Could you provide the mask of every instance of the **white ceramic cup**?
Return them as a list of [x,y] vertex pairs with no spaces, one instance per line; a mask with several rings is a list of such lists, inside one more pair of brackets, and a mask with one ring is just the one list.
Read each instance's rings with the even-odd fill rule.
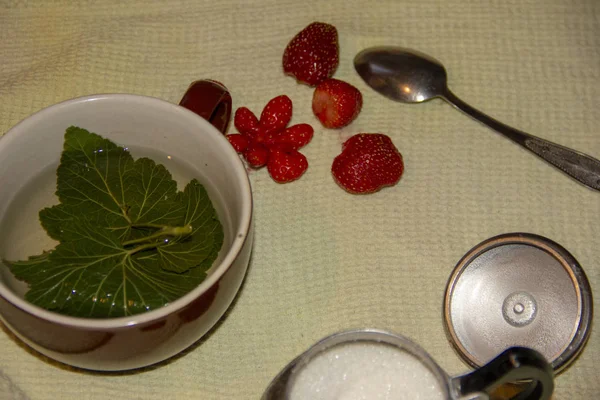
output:
[[[78,126],[101,135],[121,145],[131,146],[134,158],[136,148],[150,148],[176,159],[192,169],[207,190],[224,229],[224,244],[206,279],[195,289],[164,307],[131,317],[103,319],[75,318],[42,309],[24,301],[23,282],[17,282],[5,266],[0,266],[0,319],[15,335],[37,351],[53,359],[78,367],[96,370],[125,370],[147,366],[171,357],[193,344],[212,328],[230,305],[239,289],[248,265],[252,244],[252,194],[245,167],[222,133],[201,117],[182,107],[159,99],[129,94],[104,94],[73,99],[47,108],[27,118],[7,132],[0,140],[0,227],[15,194],[47,168],[57,168],[62,150],[65,130],[70,126]],[[14,249],[0,238],[0,259],[12,259]],[[156,161],[169,167],[166,159]]]

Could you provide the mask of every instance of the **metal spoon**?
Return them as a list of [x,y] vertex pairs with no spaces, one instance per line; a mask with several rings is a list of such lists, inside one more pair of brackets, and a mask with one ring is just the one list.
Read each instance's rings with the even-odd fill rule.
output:
[[373,47],[362,51],[354,58],[354,66],[358,73],[368,85],[381,94],[393,100],[408,103],[419,103],[438,97],[443,99],[466,114],[496,131],[535,154],[583,184],[593,189],[600,190],[600,161],[585,154],[523,132],[508,126],[473,108],[454,95],[447,87],[447,74],[442,64],[430,56],[413,50],[396,47]]

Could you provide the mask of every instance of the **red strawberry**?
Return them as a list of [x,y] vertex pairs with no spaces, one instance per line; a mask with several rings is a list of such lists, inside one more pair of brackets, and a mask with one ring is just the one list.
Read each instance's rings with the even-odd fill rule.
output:
[[261,114],[259,123],[261,128],[263,129],[265,133],[278,132],[284,129],[290,121],[292,116],[292,101],[285,95],[280,95],[270,100],[264,108]]
[[267,164],[269,157],[269,152],[267,148],[263,145],[259,143],[255,142],[251,142],[248,147],[244,153],[244,156],[249,165],[254,168],[258,168],[262,167]]
[[264,108],[259,119],[246,107],[241,107],[236,110],[234,121],[235,126],[241,132],[237,134],[227,135],[227,139],[238,153],[242,153],[248,164],[255,169],[266,165],[271,176],[276,182],[285,183],[298,179],[309,166],[305,156],[296,151],[310,142],[314,133],[313,128],[307,124],[298,124],[285,129],[292,117],[292,102],[286,95],[281,95],[270,100]]
[[250,139],[246,136],[241,134],[231,134],[226,136],[226,137],[230,143],[237,153],[242,153],[246,150],[250,143]]
[[269,158],[267,166],[268,171],[273,180],[279,183],[285,183],[293,181],[301,177],[308,167],[308,163],[306,157],[296,150],[290,148],[285,145],[275,145],[270,148]]
[[247,134],[251,133],[257,129],[259,125],[259,121],[252,111],[245,107],[241,107],[236,110],[234,117],[234,125],[238,130],[241,134]]
[[362,107],[362,96],[360,91],[355,87],[343,81],[335,79],[328,79],[317,86],[313,94],[312,107],[314,113],[321,122],[325,128],[340,128],[348,125],[357,117]]
[[310,86],[315,86],[333,75],[339,63],[339,50],[337,29],[333,25],[317,22],[313,22],[297,34],[288,44],[284,52],[282,61],[284,73],[290,75],[294,76],[297,80]]
[[266,144],[266,142],[269,136],[261,126],[258,126],[257,128],[250,132],[246,133],[246,135],[250,140],[252,142],[261,143]]
[[332,165],[332,173],[337,183],[348,192],[355,194],[363,194],[376,192],[383,187],[395,185],[400,179],[404,170],[403,158],[388,136],[383,134],[373,134],[361,133],[351,137],[342,145],[342,153],[335,158]]
[[288,145],[295,150],[297,150],[303,147],[310,142],[313,136],[314,130],[309,124],[304,123],[298,124],[289,127],[282,132],[278,134],[271,135],[266,142],[267,146],[275,144],[284,144]]

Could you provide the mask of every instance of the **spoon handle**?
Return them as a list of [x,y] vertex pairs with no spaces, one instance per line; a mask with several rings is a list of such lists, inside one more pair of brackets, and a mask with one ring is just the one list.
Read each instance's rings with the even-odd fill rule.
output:
[[502,123],[476,109],[464,102],[447,89],[442,97],[444,99],[455,107],[476,120],[484,124],[527,149],[581,183],[593,189],[600,190],[600,161],[588,155],[518,130]]

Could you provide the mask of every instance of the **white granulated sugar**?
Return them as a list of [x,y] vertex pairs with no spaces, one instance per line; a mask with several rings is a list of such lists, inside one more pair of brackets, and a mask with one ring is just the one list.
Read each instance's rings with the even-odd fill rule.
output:
[[298,374],[291,391],[291,400],[418,400],[445,399],[443,390],[435,375],[413,355],[390,345],[379,343],[354,342],[335,346],[318,355],[307,365]]

